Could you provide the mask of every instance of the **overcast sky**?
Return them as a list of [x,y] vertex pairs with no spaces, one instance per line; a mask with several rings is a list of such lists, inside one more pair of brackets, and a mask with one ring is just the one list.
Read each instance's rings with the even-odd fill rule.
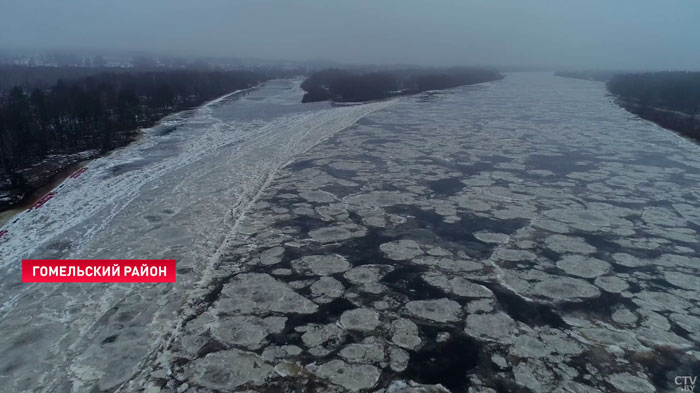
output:
[[0,0],[0,48],[143,50],[162,54],[252,57],[295,60],[322,59],[358,63],[398,63],[432,65],[480,64],[499,65],[535,65],[607,68],[700,69],[700,0],[330,0]]

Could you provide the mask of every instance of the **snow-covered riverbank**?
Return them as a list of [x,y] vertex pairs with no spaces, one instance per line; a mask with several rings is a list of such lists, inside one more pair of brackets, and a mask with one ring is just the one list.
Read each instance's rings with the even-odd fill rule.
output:
[[[127,379],[141,360],[145,359],[173,321],[174,313],[207,272],[219,246],[248,207],[281,166],[328,136],[352,124],[364,115],[391,104],[387,102],[346,108],[332,108],[327,105],[300,106],[301,91],[297,81],[274,81],[246,95],[229,97],[167,119],[135,143],[90,163],[87,170],[76,178],[70,178],[57,188],[55,196],[40,208],[22,213],[4,228],[9,231],[0,241],[0,294],[4,300],[0,308],[0,332],[6,338],[1,345],[5,361],[15,369],[12,375],[1,375],[0,380],[15,391],[44,388],[49,391],[69,383],[77,392],[99,381],[101,387],[115,386]],[[165,287],[154,285],[72,285],[20,284],[20,259],[29,257],[80,258],[172,258],[178,259],[178,284]],[[126,327],[132,332],[129,339],[121,339],[118,353],[100,349],[101,343]],[[44,363],[46,367],[36,367],[40,358]],[[30,327],[18,330],[17,323]]]

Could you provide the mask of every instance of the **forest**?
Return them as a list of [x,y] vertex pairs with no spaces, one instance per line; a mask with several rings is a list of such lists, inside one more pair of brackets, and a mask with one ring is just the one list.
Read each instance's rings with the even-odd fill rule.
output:
[[171,70],[140,72],[103,72],[88,76],[59,80],[47,88],[39,87],[57,74],[72,75],[81,72],[73,70],[56,71],[45,76],[30,91],[23,86],[16,86],[0,96],[0,184],[15,190],[29,189],[26,169],[34,166],[50,154],[70,154],[91,150],[105,152],[128,143],[136,136],[138,128],[150,126],[168,114],[199,105],[207,101],[236,90],[248,88],[270,78],[267,74],[244,71],[217,71]]
[[655,73],[623,74],[614,76],[607,84],[608,91],[616,97],[618,103],[627,110],[641,117],[678,132],[694,139],[700,140],[700,72],[653,72]]
[[0,65],[0,96],[5,95],[13,88],[19,86],[28,91],[38,88],[43,90],[48,89],[55,84],[59,80],[73,80],[103,73],[108,71],[114,73],[123,73],[135,71],[131,68],[118,68],[66,66],[33,66],[11,65]]
[[496,71],[488,69],[459,67],[457,68],[417,70],[413,69],[403,70],[356,72],[334,69],[315,72],[300,85],[306,92],[301,102],[313,102],[330,100],[336,102],[358,102],[383,99],[399,95],[412,94],[424,91],[450,88],[502,79],[503,75]]
[[607,84],[609,91],[620,98],[639,105],[681,112],[685,114],[692,115],[700,113],[700,72],[657,72],[653,73],[625,74],[616,75]]

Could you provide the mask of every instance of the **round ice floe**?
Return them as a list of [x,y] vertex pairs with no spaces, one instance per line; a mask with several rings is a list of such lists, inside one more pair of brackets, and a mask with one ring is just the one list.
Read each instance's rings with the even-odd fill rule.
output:
[[302,348],[295,345],[284,345],[280,346],[274,345],[268,345],[263,351],[261,355],[264,360],[269,362],[278,359],[284,359],[293,356],[298,356],[303,352]]
[[373,301],[373,307],[378,310],[385,310],[391,307],[391,304],[388,302],[383,300]]
[[279,376],[286,377],[300,377],[303,373],[303,369],[302,365],[298,362],[292,361],[283,361],[275,365],[275,371]]
[[425,385],[421,384],[411,381],[406,382],[404,381],[393,381],[389,386],[386,391],[386,393],[449,393],[451,392],[440,384],[432,385]]
[[639,267],[649,265],[653,263],[653,260],[649,259],[642,259],[626,253],[614,253],[612,256],[616,264],[618,264],[627,267]]
[[595,285],[599,287],[608,292],[615,293],[621,293],[628,289],[629,285],[627,281],[615,276],[602,276],[595,279]]
[[532,225],[537,228],[543,229],[547,231],[564,234],[571,231],[568,225],[558,221],[549,219],[541,218],[538,217],[532,221]]
[[[670,315],[669,319],[688,332],[698,334],[700,331],[700,318],[692,315],[674,313]],[[698,336],[696,336],[696,342]]]
[[260,385],[273,376],[274,370],[272,366],[264,362],[260,356],[254,353],[233,349],[208,354],[203,358],[197,359],[189,363],[186,374],[194,384],[208,389],[219,390],[231,390],[245,384]]
[[615,311],[611,316],[614,321],[620,324],[627,325],[633,325],[637,323],[638,318],[635,314],[626,308],[622,308]]
[[457,203],[459,207],[465,209],[469,211],[488,211],[493,207],[488,202],[480,199],[476,196],[468,195],[460,195],[453,198]]
[[331,324],[327,325],[306,325],[306,330],[302,336],[302,340],[305,345],[310,348],[314,348],[329,342],[340,342],[346,333],[336,324]]
[[606,216],[596,211],[580,209],[556,209],[545,212],[546,216],[557,221],[564,222],[574,228],[586,231],[593,231],[610,226],[610,221]]
[[377,282],[387,273],[392,270],[392,267],[387,265],[380,265],[373,264],[369,265],[364,265],[358,266],[346,272],[344,276],[347,280],[355,284],[368,284]]
[[329,254],[325,255],[315,255],[305,256],[290,263],[297,272],[321,276],[330,275],[347,271],[351,265],[343,256],[336,254]]
[[422,277],[424,281],[431,285],[441,289],[446,292],[465,297],[478,298],[490,297],[494,295],[489,289],[482,285],[471,282],[463,278],[459,277],[448,278],[447,276],[437,272],[426,272]]
[[496,243],[494,244],[503,243],[507,243],[510,238],[510,236],[506,234],[482,231],[480,232],[475,232],[474,237],[483,242],[488,243]]
[[313,239],[321,243],[331,243],[346,240],[352,238],[364,236],[366,232],[364,228],[354,225],[346,225],[342,226],[326,227],[310,231],[309,234]]
[[673,207],[683,218],[697,225],[700,225],[700,207],[688,204],[674,204]]
[[412,240],[397,240],[380,245],[380,250],[383,251],[388,258],[396,260],[406,260],[411,259],[423,254],[418,243]]
[[358,210],[358,214],[362,217],[362,223],[367,226],[374,227],[383,228],[387,226],[387,224],[384,212],[380,211],[375,212],[371,214],[364,211],[364,214]]
[[362,169],[370,169],[374,167],[374,166],[367,162],[349,161],[336,161],[329,164],[329,166],[335,169],[341,170],[352,171],[356,171]]
[[581,334],[588,339],[604,345],[613,345],[625,348],[639,348],[643,346],[636,338],[634,333],[624,330],[614,330],[606,328],[585,328],[580,330]]
[[663,246],[663,245],[671,243],[671,241],[667,239],[655,237],[650,237],[649,233],[642,235],[640,235],[645,237],[633,237],[614,239],[612,241],[621,245],[626,248],[638,249],[645,252],[648,250],[653,250]]
[[575,339],[560,331],[551,329],[548,333],[544,333],[540,335],[540,338],[547,347],[550,352],[559,354],[560,355],[577,355],[583,353],[584,349],[579,344],[578,339]]
[[237,275],[232,282],[225,285],[221,292],[222,296],[216,304],[218,310],[226,312],[257,313],[279,312],[284,313],[292,312],[306,314],[316,312],[318,307],[312,302],[297,293],[287,285],[266,274],[251,273]]
[[548,248],[558,253],[566,253],[589,254],[596,252],[596,248],[587,243],[583,238],[573,236],[555,235],[545,238],[545,243]]
[[665,254],[651,262],[655,265],[658,265],[677,268],[678,267],[683,267],[695,270],[700,266],[700,257],[693,257],[691,258],[686,256],[673,254]]
[[533,262],[537,259],[537,255],[532,252],[526,250],[512,249],[506,249],[502,248],[496,250],[493,254],[492,258],[496,260],[500,260],[514,262]]
[[524,205],[521,203],[520,205],[514,204],[509,204],[508,208],[496,210],[493,212],[493,216],[500,220],[522,219],[526,219],[530,220],[534,219],[537,215],[533,207],[529,205]]
[[487,298],[471,301],[467,305],[467,312],[471,314],[480,313],[489,313],[493,311],[496,305],[495,298]]
[[520,335],[515,339],[511,354],[521,358],[542,358],[549,355],[550,351],[544,343],[535,337],[524,335]]
[[642,218],[646,223],[663,226],[676,227],[681,227],[686,225],[686,220],[678,215],[676,212],[670,209],[659,207],[648,207],[650,208],[645,208],[642,214]]
[[653,393],[657,391],[656,389],[647,379],[632,375],[628,373],[622,373],[620,374],[612,374],[606,378],[609,383],[615,387],[618,391],[626,393]]
[[266,265],[272,265],[280,262],[284,253],[284,247],[273,247],[275,248],[268,249],[260,253],[260,260],[261,264]]
[[341,282],[331,277],[322,277],[310,286],[311,293],[315,301],[321,303],[326,303],[342,295],[344,291],[344,288]]
[[513,367],[513,374],[517,384],[524,386],[535,392],[548,392],[553,391],[553,386],[555,379],[553,372],[546,365],[543,360],[537,359],[530,359],[522,361]]
[[673,294],[665,292],[660,292],[647,290],[636,293],[632,301],[641,308],[656,311],[666,312],[670,310],[685,314],[686,309],[693,307],[691,303],[684,299]]
[[677,287],[690,290],[700,291],[700,280],[697,276],[683,273],[679,272],[667,271],[664,275],[665,280],[671,284]]
[[347,205],[362,207],[385,207],[400,204],[409,204],[413,203],[413,198],[407,193],[395,191],[375,191],[373,192],[365,193],[349,197],[346,199]]
[[[398,372],[402,372],[407,368],[410,358],[409,354],[405,350],[395,347],[391,347],[389,351],[390,363],[390,367],[393,371]],[[408,393],[410,391],[401,391],[404,393]],[[434,392],[438,393],[438,391]]]
[[371,388],[376,385],[381,374],[380,370],[374,366],[361,364],[349,364],[341,360],[335,359],[321,365],[314,371],[316,375],[321,378],[326,379],[333,383],[353,392]]
[[416,335],[408,334],[403,334],[399,333],[392,336],[391,341],[400,347],[411,350],[415,349],[420,345],[422,341],[420,337]]
[[347,218],[348,212],[342,204],[330,204],[316,207],[315,210],[322,218],[325,221],[343,220]]
[[583,280],[567,277],[561,277],[551,276],[553,277],[537,284],[534,288],[534,294],[549,298],[555,301],[569,301],[577,299],[590,298],[599,296],[600,292],[598,288]]
[[442,248],[438,247],[433,247],[428,250],[428,254],[432,256],[440,257],[441,256],[452,256],[452,253]]
[[212,335],[222,342],[227,344],[245,347],[251,349],[257,349],[265,337],[271,333],[278,333],[284,329],[286,318],[280,317],[271,317],[264,319],[252,316],[234,316],[220,319],[212,328]]
[[335,201],[336,199],[334,195],[328,192],[317,190],[304,190],[298,194],[304,199],[310,202],[319,203],[330,203]]
[[434,266],[447,271],[462,272],[468,272],[482,269],[485,266],[480,263],[468,260],[436,257],[421,257],[413,260],[412,262],[422,265]]
[[374,330],[379,324],[379,314],[373,310],[364,308],[357,309],[346,311],[340,316],[340,322],[344,328],[349,330],[366,331]]
[[564,270],[567,274],[585,278],[592,278],[603,275],[609,271],[611,267],[609,263],[596,258],[587,257],[579,255],[566,255],[556,264],[558,268]]
[[459,321],[461,306],[456,302],[443,297],[442,299],[418,301],[411,301],[406,304],[406,308],[409,313],[417,317],[442,323],[446,322]]
[[467,317],[465,331],[469,335],[478,338],[494,340],[499,340],[513,336],[517,329],[517,325],[515,321],[506,314],[501,312],[490,314],[472,314]]
[[384,347],[379,343],[375,343],[368,344],[359,344],[355,343],[347,345],[339,352],[339,356],[348,362],[357,363],[378,363],[384,361],[385,359]]
[[408,319],[400,318],[393,321],[391,325],[391,333],[395,335],[405,335],[418,336],[419,332],[418,326],[415,323]]

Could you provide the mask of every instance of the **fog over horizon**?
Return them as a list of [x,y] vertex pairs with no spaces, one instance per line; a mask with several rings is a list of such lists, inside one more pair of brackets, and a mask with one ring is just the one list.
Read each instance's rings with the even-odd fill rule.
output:
[[210,0],[195,2],[187,0],[120,1],[100,2],[88,0],[34,0],[16,1],[4,0],[0,17],[0,50],[66,50],[142,51],[161,55],[234,57],[288,60],[327,60],[345,63],[374,64],[533,66],[610,69],[700,69],[700,53],[697,49],[697,39],[700,35],[700,2],[691,0],[664,2],[652,0],[593,0],[587,1],[523,0],[442,0],[430,1],[408,0],[302,1]]

